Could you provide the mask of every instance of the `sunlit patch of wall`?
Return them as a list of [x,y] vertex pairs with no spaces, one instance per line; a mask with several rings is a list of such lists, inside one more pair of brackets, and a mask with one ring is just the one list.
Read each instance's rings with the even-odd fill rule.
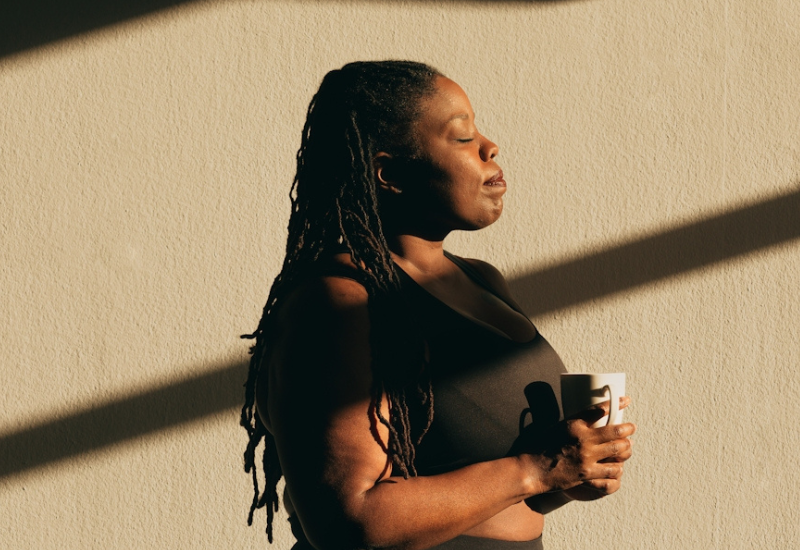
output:
[[[800,180],[800,5],[794,2],[580,0],[559,2],[463,2],[273,1],[141,2],[120,16],[80,16],[89,0],[61,3],[76,10],[68,33],[42,32],[15,48],[3,42],[0,63],[0,373],[0,505],[4,518],[0,538],[12,548],[254,548],[267,544],[262,529],[243,525],[252,490],[241,465],[244,437],[237,425],[237,404],[247,347],[237,336],[253,329],[282,256],[294,158],[307,105],[324,72],[354,59],[409,58],[430,62],[460,83],[470,95],[481,130],[499,144],[509,187],[503,219],[483,232],[452,236],[450,250],[496,263],[572,370],[627,370],[634,403],[629,416],[640,428],[623,491],[604,502],[570,506],[551,515],[546,536],[548,549],[578,549],[621,544],[630,548],[790,546],[798,540],[798,496],[785,485],[798,469],[798,431],[800,280],[798,185]],[[289,549],[292,538],[281,518],[276,548]],[[43,11],[43,29],[58,24]]]

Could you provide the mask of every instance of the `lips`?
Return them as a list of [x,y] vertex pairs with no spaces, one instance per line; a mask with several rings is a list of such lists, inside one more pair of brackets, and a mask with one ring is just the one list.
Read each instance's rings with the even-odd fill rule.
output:
[[486,181],[483,185],[487,186],[496,187],[506,187],[506,182],[504,179],[504,175],[501,169],[499,172]]

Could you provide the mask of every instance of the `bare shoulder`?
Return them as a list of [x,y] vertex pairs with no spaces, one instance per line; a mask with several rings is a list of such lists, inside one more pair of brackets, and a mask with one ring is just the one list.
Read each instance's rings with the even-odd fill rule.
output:
[[360,272],[352,263],[346,255],[336,255],[333,260],[332,274],[325,274],[318,277],[309,278],[291,292],[282,308],[282,312],[287,318],[283,320],[290,322],[295,315],[301,315],[305,317],[310,313],[321,314],[328,313],[332,314],[349,312],[356,308],[367,308],[368,294],[364,285],[359,282]]
[[[306,403],[303,408],[304,414],[315,408],[318,414],[345,403],[368,397],[371,382],[369,334],[370,330],[367,289],[356,280],[341,276],[315,276],[306,280],[293,289],[280,306],[276,320],[276,332],[269,360],[269,382],[262,390],[270,390],[269,397],[262,393],[265,402],[269,402],[269,414],[277,431],[284,425],[293,425],[287,418],[303,412],[296,410],[297,403]],[[310,408],[307,404],[310,398],[316,405]]]
[[341,253],[333,256],[332,263],[337,269],[337,274],[324,276],[320,281],[321,289],[329,299],[332,307],[352,307],[358,305],[366,307],[368,296],[366,289],[359,281],[361,277],[361,273],[347,254]]
[[331,271],[332,275],[324,274],[309,277],[292,289],[279,308],[276,325],[281,332],[275,346],[282,364],[292,368],[301,367],[308,374],[321,365],[363,363],[363,350],[368,349],[370,322],[368,308],[369,295],[364,285],[359,282],[360,272],[351,264],[344,262]]
[[311,303],[322,309],[328,309],[334,313],[344,313],[355,308],[366,308],[368,301],[368,293],[365,287],[357,280],[341,276],[335,276],[327,275],[309,282],[303,292],[307,294],[306,300],[311,299]]

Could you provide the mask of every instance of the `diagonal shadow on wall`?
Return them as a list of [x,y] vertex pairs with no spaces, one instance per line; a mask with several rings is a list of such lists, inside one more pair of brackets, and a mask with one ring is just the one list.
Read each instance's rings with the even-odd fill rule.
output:
[[0,4],[0,58],[29,49],[144,15],[195,0],[146,0],[124,1],[102,0],[3,0]]
[[243,385],[247,371],[247,363],[237,362],[218,366],[214,370],[198,376],[104,403],[0,437],[0,479],[43,465],[53,463],[182,424],[195,422],[243,404]]
[[535,316],[576,305],[747,254],[796,239],[800,236],[800,189],[765,201],[597,252],[593,254],[537,271],[509,281],[513,293],[528,314]]
[[[528,274],[510,281],[510,286],[530,314],[539,315],[640,286],[800,238],[800,189],[756,204],[597,252],[588,256]],[[211,372],[87,409],[0,437],[0,479],[182,424],[195,421],[242,406],[242,386],[246,373],[246,364],[234,363],[220,366]]]
[[[125,1],[103,0],[3,0],[0,4],[0,60],[4,57],[66,38],[95,30],[179,5],[195,2],[197,0],[131,0]],[[477,2],[495,4],[524,2],[534,4],[549,4],[569,1],[571,0],[460,0],[464,3],[473,3]]]

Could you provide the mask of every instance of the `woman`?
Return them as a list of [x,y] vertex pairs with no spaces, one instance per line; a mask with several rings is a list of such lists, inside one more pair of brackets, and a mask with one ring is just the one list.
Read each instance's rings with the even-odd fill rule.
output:
[[[458,85],[424,64],[395,61],[351,64],[327,74],[309,108],[295,176],[286,260],[274,283],[257,332],[241,421],[251,436],[244,460],[256,487],[252,510],[267,505],[269,538],[278,501],[275,486],[282,474],[286,476],[285,502],[298,542],[295,548],[540,549],[544,513],[573,499],[592,500],[618,490],[624,461],[631,456],[632,424],[593,429],[588,426],[606,413],[604,405],[562,422],[553,389],[564,366],[512,299],[502,275],[487,263],[455,257],[443,251],[443,240],[451,230],[478,230],[499,219],[506,183],[496,160],[498,147],[478,132],[469,100]],[[263,437],[267,488],[260,497],[255,469],[255,449]]]

